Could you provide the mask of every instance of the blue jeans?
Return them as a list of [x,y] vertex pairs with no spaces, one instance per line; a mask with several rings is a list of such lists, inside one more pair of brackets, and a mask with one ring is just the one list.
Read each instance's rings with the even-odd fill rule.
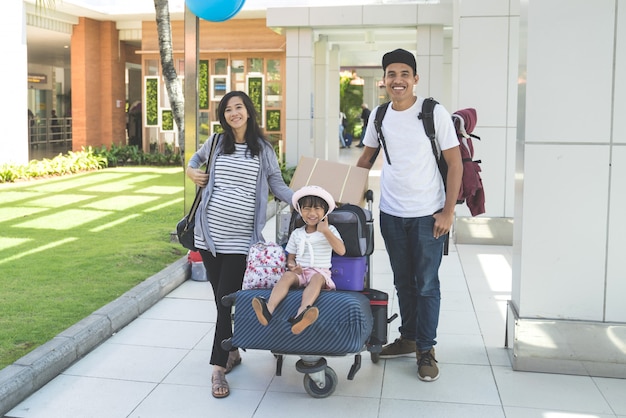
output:
[[394,276],[394,284],[396,289],[401,318],[400,334],[406,339],[415,339],[418,351],[429,351],[436,343],[436,333],[438,324],[440,307],[440,284],[438,272],[442,258],[445,235],[437,239],[433,237],[434,218],[430,216],[411,218],[400,218],[381,212],[380,217],[381,231],[389,257]]
[[339,139],[341,147],[346,147],[346,141],[344,135],[344,129],[343,125],[339,125]]

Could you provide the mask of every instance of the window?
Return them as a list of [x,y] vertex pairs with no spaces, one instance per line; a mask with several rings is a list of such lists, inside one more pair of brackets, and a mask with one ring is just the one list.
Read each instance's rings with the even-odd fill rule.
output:
[[269,108],[280,108],[282,104],[282,88],[280,60],[267,60],[266,83],[265,91],[266,99],[266,106]]
[[214,69],[213,74],[220,75],[227,75],[228,73],[227,59],[215,59],[214,61],[213,59],[214,65]]
[[248,65],[247,72],[255,72],[262,73],[264,70],[264,60],[261,58],[249,58],[248,61]]
[[211,75],[211,100],[218,101],[222,99],[225,94],[229,91],[227,88],[228,84],[226,76]]

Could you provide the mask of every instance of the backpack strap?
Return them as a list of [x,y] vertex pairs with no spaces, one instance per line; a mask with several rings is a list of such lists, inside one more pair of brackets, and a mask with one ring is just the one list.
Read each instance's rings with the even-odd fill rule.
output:
[[434,114],[434,109],[438,102],[431,97],[423,100],[422,110],[418,116],[418,119],[422,120],[424,126],[425,132],[429,139],[431,143],[431,147],[434,155],[437,160],[441,159],[440,156],[439,148],[436,143],[435,139]]
[[386,144],[382,130],[382,121],[391,102],[387,102],[380,105],[376,110],[374,122],[374,126],[377,133],[378,140],[379,142],[379,146],[370,160],[370,164],[374,164],[375,161],[381,149],[381,145],[385,152],[386,159],[388,164],[391,165],[390,159],[389,155],[387,151]]
[[441,175],[444,181],[444,189],[446,186],[446,181],[448,168],[445,159],[442,157],[440,149],[436,140],[436,134],[434,124],[434,109],[438,102],[431,97],[423,100],[422,111],[418,114],[418,119],[422,120],[426,134],[430,140],[432,151],[438,166]]
[[[436,135],[434,124],[434,109],[438,102],[431,97],[425,99],[422,106],[422,110],[417,118],[422,120],[426,134],[431,142],[432,151],[437,163],[439,171],[442,177],[444,185],[444,191],[447,187],[446,181],[448,168],[446,162],[442,155],[435,139]],[[448,255],[449,251],[449,244],[450,234],[448,233],[445,238],[443,252],[444,255]]]

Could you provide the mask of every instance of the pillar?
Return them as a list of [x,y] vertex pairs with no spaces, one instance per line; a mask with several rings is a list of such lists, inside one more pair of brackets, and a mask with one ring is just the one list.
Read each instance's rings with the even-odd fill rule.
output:
[[517,77],[519,18],[519,0],[493,2],[485,0],[457,0],[454,5],[453,15],[451,107],[450,111],[471,107],[477,110],[477,126],[473,132],[482,138],[473,142],[475,149],[475,159],[482,160],[482,178],[486,199],[486,214],[473,219],[466,205],[456,205],[455,243],[479,243],[511,245],[513,240],[515,153],[515,143],[517,124]]
[[6,122],[5,126],[9,129],[0,139],[0,164],[10,162],[18,164],[28,164],[29,136],[29,128],[27,96],[27,77],[28,73],[26,35],[26,20],[23,2],[7,2],[3,8],[4,14],[3,25],[3,43],[6,49],[6,56],[11,57],[10,66],[10,72],[16,76],[3,85],[5,100],[0,101],[0,111]]
[[72,114],[73,120],[72,133],[74,150],[79,150],[83,147],[91,146],[98,147],[125,144],[125,51],[119,43],[117,30],[114,22],[103,22],[81,17],[73,32],[71,41],[72,95]]
[[324,159],[328,159],[328,152],[327,141],[324,140],[331,123],[327,120],[328,110],[330,106],[330,98],[328,93],[329,79],[329,65],[330,55],[328,50],[329,46],[326,36],[319,36],[313,47],[314,51],[314,82],[313,86],[314,102],[314,117],[313,142],[314,156]]
[[587,1],[583,0],[529,0],[522,3],[520,33],[528,33],[519,39],[519,107],[516,162],[513,286],[508,312],[508,342],[514,369],[597,376],[626,378],[626,304],[622,301],[626,290],[626,221],[623,215],[626,199],[626,127],[621,122],[626,111],[626,8],[618,8],[618,0]]
[[326,109],[326,130],[322,137],[316,135],[316,141],[323,141],[326,145],[326,159],[333,161],[337,161],[339,157],[339,149],[340,145],[338,137],[338,129],[340,105],[340,49],[338,45],[332,45],[329,51],[328,80],[326,91],[327,91],[328,105]]
[[293,166],[297,165],[300,155],[313,156],[313,126],[314,110],[313,71],[313,32],[311,28],[291,28],[286,30],[286,86],[297,86],[297,88],[287,88],[285,101],[289,104],[286,109],[286,137],[287,143],[286,158],[287,166]]
[[450,98],[444,94],[443,47],[443,25],[417,25],[416,54],[417,69],[420,79],[416,89],[416,94],[423,97],[433,97],[443,105],[450,111]]

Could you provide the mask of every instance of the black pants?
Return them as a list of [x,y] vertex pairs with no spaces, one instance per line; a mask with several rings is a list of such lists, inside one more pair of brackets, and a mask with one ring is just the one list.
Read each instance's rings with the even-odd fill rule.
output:
[[232,337],[232,330],[231,307],[226,307],[221,304],[221,300],[223,296],[233,293],[241,289],[244,274],[246,267],[246,259],[247,255],[241,254],[218,254],[214,257],[210,251],[200,250],[200,254],[207,272],[208,279],[212,286],[217,309],[217,316],[213,346],[210,364],[225,367],[228,359],[228,351],[223,350],[221,346],[222,340]]

